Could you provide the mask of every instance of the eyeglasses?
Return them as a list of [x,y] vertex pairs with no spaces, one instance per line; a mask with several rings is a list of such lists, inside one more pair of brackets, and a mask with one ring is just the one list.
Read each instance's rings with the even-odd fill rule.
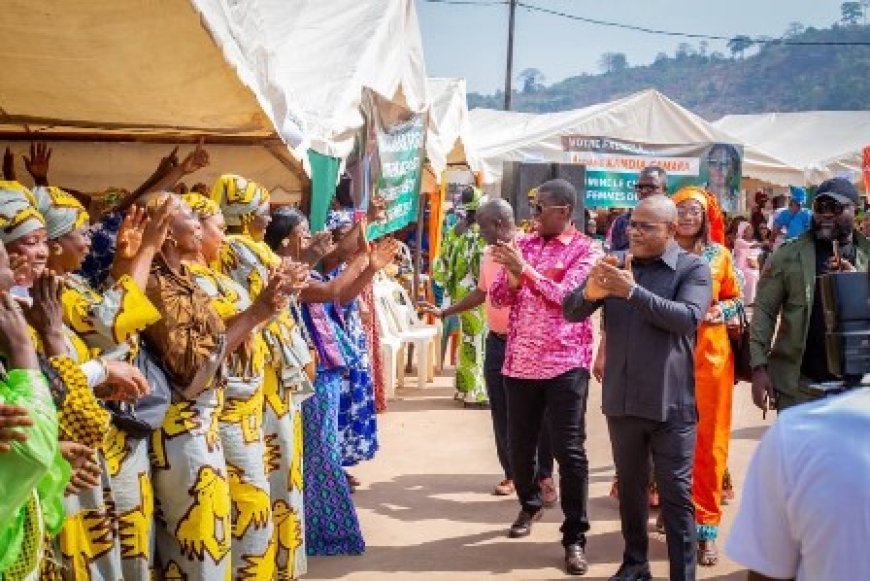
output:
[[678,216],[682,218],[687,217],[701,217],[704,213],[703,209],[695,207],[678,207],[677,212]]
[[650,233],[655,231],[658,224],[666,224],[666,222],[660,221],[647,221],[629,220],[629,228],[636,230],[645,234]]
[[570,207],[566,205],[552,206],[543,206],[540,204],[535,204],[531,207],[533,214],[537,215],[541,214],[548,209],[566,209]]
[[820,214],[832,214],[839,215],[843,213],[846,207],[847,206],[832,198],[825,196],[827,197],[817,198],[813,203],[813,212]]
[[708,167],[714,167],[720,169],[727,169],[731,165],[728,160],[724,160],[708,159]]
[[658,186],[654,184],[643,184],[639,183],[634,185],[634,189],[639,192],[646,191],[652,192],[657,190]]

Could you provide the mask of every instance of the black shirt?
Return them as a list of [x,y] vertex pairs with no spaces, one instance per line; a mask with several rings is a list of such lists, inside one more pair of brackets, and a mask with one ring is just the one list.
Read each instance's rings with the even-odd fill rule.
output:
[[570,293],[564,302],[563,309],[566,320],[574,322],[586,319],[602,306],[607,341],[603,390],[603,413],[608,416],[633,416],[661,422],[673,420],[697,421],[694,378],[694,349],[697,330],[711,302],[711,274],[708,264],[700,257],[683,251],[673,242],[660,258],[646,261],[633,259],[632,269],[637,287],[629,299],[611,298],[595,302],[587,301],[582,297],[583,286]]
[[[820,289],[820,277],[828,273],[828,261],[833,255],[833,244],[829,241],[816,239],[814,243],[816,260],[816,274],[813,305],[812,305],[806,341],[801,364],[801,374],[814,383],[837,381],[841,379],[830,373],[828,368],[825,343],[826,327]],[[855,264],[856,248],[854,244],[840,244],[841,257]]]

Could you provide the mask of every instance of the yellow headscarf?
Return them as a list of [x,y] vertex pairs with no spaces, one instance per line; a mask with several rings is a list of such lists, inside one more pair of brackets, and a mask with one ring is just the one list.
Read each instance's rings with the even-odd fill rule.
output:
[[191,208],[196,215],[202,220],[219,214],[222,211],[216,202],[198,193],[192,191],[180,196]]
[[36,201],[32,193],[23,185],[15,181],[0,181],[0,240],[5,243],[12,242],[35,231],[46,227],[45,220],[36,207]]
[[89,216],[83,205],[73,196],[61,189],[53,186],[39,186],[34,191],[38,208],[45,220],[48,238],[53,240],[89,224]]
[[217,203],[224,215],[227,224],[231,226],[245,226],[253,217],[255,213],[264,203],[268,203],[270,198],[268,190],[252,181],[237,175],[227,174],[218,178],[211,191],[211,199]]
[[693,200],[699,203],[706,213],[708,206],[708,198],[704,189],[696,186],[685,186],[677,191],[671,198],[674,204],[678,205],[683,202],[689,200]]

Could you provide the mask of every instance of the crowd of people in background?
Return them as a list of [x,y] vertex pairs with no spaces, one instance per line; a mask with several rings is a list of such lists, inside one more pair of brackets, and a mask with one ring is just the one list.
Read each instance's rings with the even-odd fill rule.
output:
[[[472,237],[455,228],[447,234],[474,245],[462,273],[466,289],[430,311],[442,319],[483,308],[486,316],[458,322],[465,343],[478,345],[485,336],[483,367],[497,453],[505,478],[493,488],[496,495],[516,494],[522,507],[507,536],[526,538],[545,507],[553,506],[561,494],[566,572],[583,575],[588,569],[586,554],[588,468],[584,449],[587,385],[590,374],[603,385],[603,412],[607,418],[616,472],[611,496],[618,498],[625,550],[615,581],[651,580],[646,526],[649,507],[662,507],[655,527],[667,537],[671,579],[694,579],[696,566],[713,566],[720,560],[718,541],[724,505],[735,495],[727,467],[737,363],[733,340],[749,325],[753,400],[759,408],[780,410],[823,396],[816,386],[838,381],[825,360],[825,327],[816,277],[833,272],[868,270],[868,215],[860,216],[861,200],[853,184],[839,177],[818,185],[810,209],[804,188],[791,188],[789,197],[775,196],[768,210],[768,194],[757,192],[750,216],[725,215],[715,194],[693,185],[669,193],[666,171],[652,165],[640,172],[635,188],[640,205],[626,212],[587,214],[583,236],[571,220],[577,193],[565,180],[546,181],[530,193],[531,219],[519,234],[512,208],[500,198],[479,204],[477,190],[467,186],[459,203],[468,204],[476,217],[462,226]],[[734,549],[733,556],[760,572],[783,569],[772,559],[765,564],[759,552]],[[589,316],[602,310],[596,348]],[[745,515],[738,535],[758,539]],[[752,492],[757,514],[765,516],[760,489]],[[441,260],[455,260],[456,246],[445,245]],[[559,465],[560,487],[553,483],[553,457]],[[816,264],[815,271],[804,273],[804,264]]]
[[[0,197],[0,579],[13,579],[179,579],[295,579],[305,575],[308,555],[359,555],[366,549],[352,496],[360,482],[347,470],[374,457],[380,448],[377,413],[386,407],[373,280],[398,258],[395,239],[367,240],[367,225],[383,218],[384,204],[376,197],[365,212],[355,209],[342,181],[322,232],[311,234],[306,216],[295,207],[273,207],[266,188],[237,174],[224,174],[211,186],[182,182],[210,163],[202,144],[181,160],[173,150],[138,189],[87,196],[50,182],[51,150],[36,143],[23,161],[34,187],[19,182],[15,157],[5,152]],[[793,187],[789,199],[757,192],[749,218],[725,215],[715,194],[694,185],[669,192],[666,171],[654,165],[641,171],[635,187],[640,204],[623,214],[590,214],[582,227],[572,221],[578,193],[564,180],[549,180],[535,189],[527,231],[517,224],[512,206],[469,186],[462,191],[431,274],[445,301],[423,310],[443,320],[446,335],[455,316],[459,338],[454,397],[466,408],[490,409],[497,457],[504,473],[493,493],[518,498],[521,510],[507,531],[511,538],[528,537],[545,510],[561,500],[564,561],[568,574],[587,573],[588,484],[585,417],[591,378],[600,382],[616,472],[613,484],[626,548],[615,581],[650,580],[647,523],[650,506],[661,508],[657,526],[667,537],[670,579],[694,579],[696,566],[715,566],[724,505],[731,493],[727,467],[736,366],[732,331],[749,325],[753,400],[760,409],[784,410],[818,399],[838,380],[824,357],[825,323],[817,277],[830,273],[868,270],[870,217],[857,215],[862,202],[852,183],[837,178],[818,185],[809,208],[806,191]],[[761,488],[777,475],[749,475],[746,505],[728,545],[733,557],[763,574],[786,572],[801,556],[778,560],[757,547],[773,544],[781,517],[766,506]],[[764,458],[782,452],[767,445]],[[846,574],[817,578],[862,578]]]
[[0,483],[4,496],[0,533],[0,579],[150,579],[154,573],[164,579],[295,579],[305,575],[308,555],[356,555],[366,549],[351,496],[357,482],[347,469],[374,457],[379,448],[375,402],[379,394],[373,370],[372,312],[361,307],[374,276],[394,260],[399,247],[389,238],[369,244],[366,223],[379,218],[384,206],[376,199],[367,215],[336,204],[327,221],[326,231],[311,236],[305,216],[296,208],[271,208],[268,190],[236,174],[224,174],[209,188],[200,183],[189,189],[181,180],[210,164],[202,144],[181,160],[173,150],[137,190],[90,197],[50,184],[51,150],[39,144],[23,160],[34,186],[28,189],[17,179],[15,159],[7,149],[0,186],[0,354],[4,370],[0,396]]

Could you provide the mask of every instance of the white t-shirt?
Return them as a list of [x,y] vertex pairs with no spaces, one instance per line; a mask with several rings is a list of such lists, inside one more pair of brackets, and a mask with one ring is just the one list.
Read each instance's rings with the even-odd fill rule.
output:
[[752,460],[747,474],[740,507],[726,545],[726,552],[731,559],[767,577],[801,581],[870,580],[870,388],[860,388],[850,392],[786,410],[762,439]]

